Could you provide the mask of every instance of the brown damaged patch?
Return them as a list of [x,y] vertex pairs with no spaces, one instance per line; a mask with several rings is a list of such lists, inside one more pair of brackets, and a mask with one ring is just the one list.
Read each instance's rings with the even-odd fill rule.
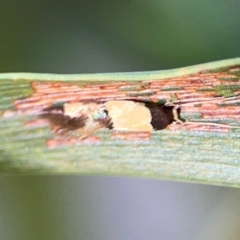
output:
[[177,124],[173,124],[168,127],[171,130],[183,130],[194,131],[198,131],[203,132],[201,131],[210,132],[217,132],[226,133],[230,132],[231,128],[231,127],[227,125],[225,126],[207,125],[205,125],[200,123],[195,125],[187,124],[183,125]]
[[[14,105],[15,109],[24,111],[31,110],[49,107],[58,102],[94,101],[102,101],[112,99],[126,99],[135,100],[140,99],[149,100],[154,99],[154,101],[161,99],[170,100],[172,95],[175,95],[178,102],[191,101],[195,101],[195,102],[213,99],[217,96],[216,86],[230,86],[228,81],[219,80],[219,78],[226,77],[235,77],[237,76],[224,73],[202,73],[178,78],[172,78],[161,80],[147,81],[137,82],[134,84],[129,85],[129,83],[123,81],[115,83],[111,83],[87,85],[76,85],[60,82],[31,82],[31,86],[35,92],[27,98],[15,100]],[[210,92],[202,92],[198,90],[202,88],[209,88]],[[170,88],[175,88],[178,87],[176,90],[166,91],[163,89]],[[238,93],[240,89],[232,89],[233,93],[237,92]],[[133,91],[134,85],[139,90]]]
[[83,139],[75,138],[65,138],[53,139],[49,139],[45,140],[45,143],[47,147],[52,148],[56,148],[61,147],[78,144],[83,145],[93,145],[100,144],[101,142],[99,137],[95,136],[89,136]]
[[150,132],[135,132],[127,131],[129,132],[123,131],[114,131],[111,136],[111,138],[120,140],[135,141],[149,141],[150,139]]
[[[181,77],[171,78],[166,79],[131,82],[126,81],[85,84],[77,83],[68,83],[59,81],[51,82],[43,82],[33,81],[30,84],[34,92],[26,98],[16,99],[13,103],[15,110],[6,110],[1,117],[6,118],[24,115],[41,115],[41,111],[56,104],[62,104],[66,102],[92,101],[99,102],[116,99],[131,100],[138,100],[155,102],[172,100],[174,104],[180,105],[182,114],[190,116],[198,115],[203,119],[207,119],[208,121],[219,119],[232,119],[236,121],[240,121],[240,81],[239,77],[240,67],[238,66],[226,69],[222,72],[206,71]],[[57,145],[80,144],[94,144],[100,140],[96,137],[92,136],[84,139],[46,140],[47,146],[54,147]],[[230,127],[202,125],[186,125],[182,126],[177,124],[169,126],[169,129],[180,129],[206,131],[215,131],[224,132],[229,131]],[[150,133],[142,133],[114,132],[111,137],[124,140],[141,140],[148,141],[150,138]],[[36,127],[50,125],[45,119],[36,119],[25,123],[25,127]],[[227,88],[226,94],[235,98],[226,98],[222,89]]]
[[28,121],[23,125],[26,127],[36,127],[49,126],[50,124],[48,120],[46,119],[36,119],[34,120]]

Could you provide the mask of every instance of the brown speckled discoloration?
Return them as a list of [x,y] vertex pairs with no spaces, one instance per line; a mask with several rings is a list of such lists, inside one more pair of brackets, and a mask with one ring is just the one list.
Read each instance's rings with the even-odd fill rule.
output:
[[115,139],[131,141],[149,141],[150,139],[150,132],[144,131],[146,132],[139,131],[141,132],[134,132],[128,131],[130,132],[118,131],[114,131],[111,136],[111,138]]
[[89,136],[83,139],[75,138],[70,138],[52,139],[47,139],[45,142],[47,147],[52,148],[56,148],[71,145],[75,144],[86,145],[91,145],[100,144],[101,142],[99,138],[100,137],[94,136]]
[[[57,131],[62,128],[66,128],[71,131],[84,127],[87,116],[81,116],[73,119],[63,114],[62,110],[53,112],[51,108],[57,104],[63,106],[66,102],[70,103],[79,102],[89,102],[102,103],[113,100],[126,100],[161,103],[163,107],[165,102],[170,102],[180,106],[182,115],[192,116],[199,115],[197,121],[206,120],[209,122],[219,120],[229,119],[236,121],[240,121],[240,76],[239,78],[240,67],[236,66],[227,69],[221,72],[207,71],[180,77],[157,80],[148,80],[132,82],[126,81],[113,82],[95,83],[90,84],[82,83],[67,83],[59,81],[53,82],[40,82],[34,81],[30,83],[34,92],[28,97],[15,100],[13,103],[15,110],[6,110],[1,116],[5,118],[24,115],[38,115],[41,119],[28,121],[25,125],[27,127],[42,126],[48,123],[53,131]],[[211,126],[202,124],[198,125],[182,125],[178,124],[169,126],[169,129],[180,129],[206,131],[228,131],[231,129],[227,126]],[[112,136],[118,138],[135,138],[135,135],[119,133]],[[172,122],[172,118],[166,117],[166,126]],[[111,128],[111,122],[108,118],[108,128]],[[107,126],[107,122],[103,122],[98,125]],[[139,134],[140,138],[145,139],[143,135]]]

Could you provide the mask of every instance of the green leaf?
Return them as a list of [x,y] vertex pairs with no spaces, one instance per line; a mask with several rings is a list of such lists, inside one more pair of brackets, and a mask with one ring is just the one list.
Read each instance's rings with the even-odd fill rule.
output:
[[[55,139],[48,126],[25,127],[27,121],[37,119],[36,114],[19,114],[15,100],[27,98],[34,93],[30,85],[32,81],[43,82],[59,81],[77,84],[104,81],[109,83],[123,80],[132,83],[142,80],[156,80],[183,76],[209,70],[208,73],[230,73],[230,67],[240,65],[240,58],[238,58],[172,70],[162,71],[127,73],[121,73],[69,75],[30,73],[10,73],[0,74],[0,109],[1,113],[0,122],[0,172],[4,174],[22,173],[26,174],[75,174],[132,176],[175,180],[208,184],[240,187],[240,143],[239,139],[240,133],[239,129],[224,132],[179,130],[175,131],[167,129],[151,133],[150,141],[141,141],[129,142],[121,140],[111,139],[111,131],[103,130],[99,131],[98,135],[102,142],[93,144],[89,143],[84,144],[76,143],[52,148],[46,145],[47,139]],[[240,89],[239,71],[237,70],[233,79],[234,85],[213,86],[210,91],[214,90],[218,94],[226,97],[239,96],[235,93]],[[142,89],[138,86],[122,88],[123,92]],[[240,125],[238,120],[227,119],[225,123]],[[165,92],[182,90],[181,86],[171,87]],[[207,95],[209,89],[202,86]],[[195,90],[199,92],[205,92],[200,89]]]

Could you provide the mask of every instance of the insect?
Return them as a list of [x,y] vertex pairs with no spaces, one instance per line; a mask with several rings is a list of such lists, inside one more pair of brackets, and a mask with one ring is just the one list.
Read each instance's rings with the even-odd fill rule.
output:
[[57,131],[65,134],[73,130],[77,130],[81,138],[85,138],[97,130],[103,128],[113,129],[119,131],[150,132],[154,130],[160,130],[165,128],[174,121],[178,122],[181,119],[178,119],[178,110],[173,106],[165,106],[161,104],[153,103],[149,103],[141,101],[123,100],[111,100],[104,102],[82,102],[66,103],[61,106],[53,106],[42,111],[41,117],[49,120],[52,126],[58,126]]
[[[48,82],[38,82],[34,81],[30,83],[34,93],[27,98],[14,100],[14,105],[15,109],[14,113],[5,112],[4,116],[19,114],[36,114],[38,119],[46,120],[50,125],[53,132],[62,136],[68,136],[76,132],[79,139],[83,139],[87,138],[102,128],[110,129],[114,131],[139,133],[165,129],[166,128],[208,131],[220,131],[225,132],[235,128],[240,128],[239,124],[240,116],[240,66],[235,66],[215,71],[206,71],[184,76],[159,80],[149,80],[130,82],[126,81],[112,82],[83,83]],[[226,120],[232,122],[232,125],[226,124]],[[35,121],[38,125],[41,121]]]

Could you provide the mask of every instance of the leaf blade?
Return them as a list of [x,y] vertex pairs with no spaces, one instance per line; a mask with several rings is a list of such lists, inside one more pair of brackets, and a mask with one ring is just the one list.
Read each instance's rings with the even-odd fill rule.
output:
[[[48,148],[45,143],[46,139],[52,138],[50,130],[47,126],[40,126],[29,128],[23,126],[25,122],[35,118],[35,116],[24,115],[7,118],[0,118],[0,123],[1,133],[0,140],[1,144],[0,149],[0,173],[30,173],[73,174],[77,173],[84,174],[112,175],[145,177],[165,179],[170,179],[180,181],[197,182],[207,184],[231,186],[240,187],[240,162],[237,157],[240,156],[239,137],[240,132],[236,130],[225,133],[185,131],[181,130],[175,131],[165,130],[153,133],[150,142],[142,141],[130,144],[127,142],[119,140],[111,140],[109,131],[100,131],[99,136],[102,142],[92,146],[88,144],[76,144],[55,148]],[[29,83],[30,80],[41,81],[53,81],[58,76],[49,74],[45,79],[42,74],[27,75],[14,73],[14,75],[8,74],[0,74],[0,85],[4,88],[0,101],[1,110],[13,109],[12,101],[18,98],[28,96],[33,93]],[[152,79],[155,77],[158,79],[165,78],[166,74],[156,76],[152,72],[137,74],[133,73],[114,75],[105,75],[113,81],[121,80],[134,81],[142,79]],[[104,74],[98,75],[78,75],[78,80],[100,79],[104,79]],[[217,63],[205,65],[204,67],[192,68],[192,73],[204,70],[216,68]],[[61,77],[57,80],[63,79],[67,83],[76,80],[74,75],[72,79],[68,74]],[[224,64],[224,67],[232,66],[232,61],[226,61],[217,66]],[[177,76],[184,75],[183,71],[178,70]],[[240,60],[235,58],[234,63],[240,64]],[[236,89],[236,85],[229,90]],[[235,78],[235,84],[238,84]],[[235,77],[239,80],[239,76]]]

